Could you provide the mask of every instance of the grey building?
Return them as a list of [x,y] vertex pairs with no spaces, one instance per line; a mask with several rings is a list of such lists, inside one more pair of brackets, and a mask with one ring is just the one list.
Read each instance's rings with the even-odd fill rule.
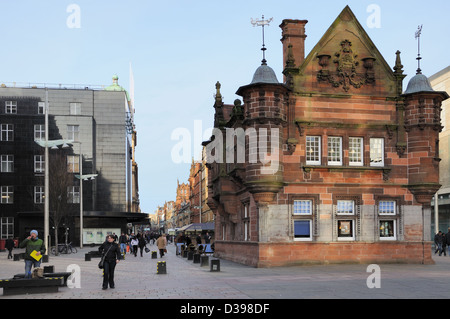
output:
[[[134,149],[136,145],[136,130],[133,122],[134,108],[127,91],[118,85],[118,77],[114,76],[112,85],[105,87],[39,87],[35,86],[23,87],[2,84],[0,88],[0,122],[1,126],[0,153],[4,169],[0,170],[0,182],[2,199],[0,203],[1,230],[0,238],[15,237],[23,238],[31,228],[43,231],[43,197],[44,173],[42,168],[44,151],[34,140],[44,138],[44,110],[46,91],[48,92],[49,112],[49,140],[65,139],[74,141],[68,149],[50,150],[49,165],[52,173],[52,156],[65,156],[68,172],[74,175],[73,185],[66,192],[71,207],[69,215],[59,227],[69,228],[69,240],[79,244],[80,230],[79,216],[80,198],[83,200],[83,229],[85,230],[83,243],[100,243],[107,233],[125,231],[130,223],[137,222],[141,223],[148,219],[148,215],[140,213],[139,204],[137,166],[134,157]],[[83,193],[80,197],[80,181],[75,177],[80,174],[80,153],[82,158],[82,175],[93,174],[97,175],[95,179],[83,181]]]

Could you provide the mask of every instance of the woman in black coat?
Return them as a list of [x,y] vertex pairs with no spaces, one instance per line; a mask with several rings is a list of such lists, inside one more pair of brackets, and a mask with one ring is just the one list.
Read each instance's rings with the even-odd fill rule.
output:
[[140,254],[142,258],[143,256],[143,250],[146,245],[146,242],[144,236],[142,234],[138,234],[138,245],[140,249]]
[[122,257],[119,246],[114,240],[114,236],[108,235],[106,240],[99,248],[99,253],[106,254],[105,259],[104,266],[103,271],[104,269],[103,284],[102,289],[108,289],[108,283],[110,288],[115,288],[114,277],[115,266],[119,261]]

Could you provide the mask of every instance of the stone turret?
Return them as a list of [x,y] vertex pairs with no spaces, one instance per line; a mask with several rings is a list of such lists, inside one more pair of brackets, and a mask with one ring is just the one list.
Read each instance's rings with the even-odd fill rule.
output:
[[262,65],[255,71],[252,81],[249,85],[243,86],[238,89],[236,94],[242,96],[244,101],[244,113],[243,128],[248,136],[248,143],[246,149],[245,185],[254,196],[256,202],[263,202],[267,203],[272,201],[277,193],[283,186],[283,167],[281,163],[283,136],[283,128],[286,124],[287,104],[286,95],[288,88],[283,84],[279,83],[274,71],[263,61]]
[[414,195],[417,202],[424,204],[429,205],[432,197],[440,187],[439,180],[439,134],[442,129],[440,114],[442,101],[446,100],[450,96],[445,92],[439,92],[432,89],[427,77],[418,69],[417,73],[409,82],[406,90],[403,95],[405,99],[405,128],[408,133],[407,137],[408,147],[408,188]]

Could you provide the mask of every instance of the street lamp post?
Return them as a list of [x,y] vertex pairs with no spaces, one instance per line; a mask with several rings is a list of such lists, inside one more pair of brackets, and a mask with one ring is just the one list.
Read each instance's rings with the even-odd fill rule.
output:
[[44,245],[46,250],[46,254],[48,255],[49,249],[49,147],[55,148],[62,144],[64,149],[67,145],[73,141],[71,140],[55,140],[49,141],[48,117],[49,111],[48,93],[48,89],[46,87],[45,92],[45,106],[44,110],[45,116],[45,140],[34,140],[38,145],[45,148],[45,160],[44,185],[44,241]]
[[46,145],[45,148],[45,156],[44,154],[45,165],[44,169],[45,171],[44,192],[45,196],[44,201],[44,235],[45,233],[44,242],[45,249],[47,256],[49,253],[49,223],[49,161],[48,138],[49,138],[48,131],[48,115],[49,111],[48,98],[48,90],[46,87],[45,94],[45,141]]
[[83,248],[83,219],[84,215],[83,204],[83,181],[86,180],[91,180],[95,179],[96,176],[97,178],[97,174],[93,174],[83,175],[82,172],[82,154],[81,149],[82,143],[79,141],[73,141],[72,144],[77,143],[79,143],[79,175],[74,176],[80,180],[80,199],[79,197],[80,203],[80,248]]

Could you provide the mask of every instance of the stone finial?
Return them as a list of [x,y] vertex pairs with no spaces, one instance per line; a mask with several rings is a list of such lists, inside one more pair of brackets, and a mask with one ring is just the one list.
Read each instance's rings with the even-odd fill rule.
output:
[[398,74],[403,74],[403,65],[401,64],[401,60],[400,56],[401,52],[398,50],[397,49],[396,56],[396,60],[394,68],[393,68],[395,72],[393,73]]
[[290,44],[288,46],[288,51],[285,68],[294,68],[295,66],[295,58],[293,52],[293,46],[294,45]]
[[215,86],[216,88],[216,92],[215,97],[216,103],[221,103],[222,101],[222,96],[220,91],[221,85],[219,81],[218,80]]

